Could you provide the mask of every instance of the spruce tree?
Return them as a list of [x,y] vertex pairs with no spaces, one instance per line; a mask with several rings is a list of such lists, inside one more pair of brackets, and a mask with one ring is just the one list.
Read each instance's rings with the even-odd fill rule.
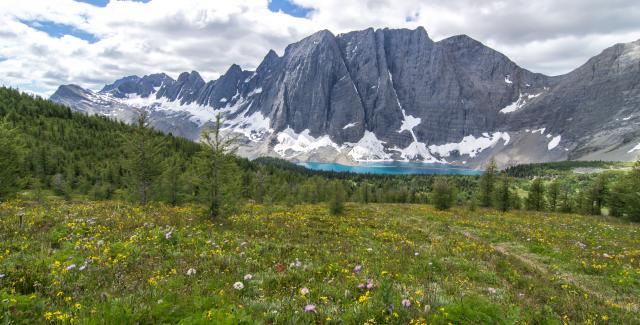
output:
[[454,186],[450,183],[446,177],[440,176],[435,179],[433,184],[432,195],[432,201],[435,207],[439,210],[446,210],[450,208],[454,204],[456,197],[456,190]]
[[540,177],[534,179],[531,185],[526,202],[527,209],[529,210],[540,211],[544,210],[545,203],[544,196],[544,186]]
[[626,195],[624,196],[624,200],[625,206],[624,210],[626,214],[631,220],[640,222],[640,158],[635,164],[632,170],[629,174],[626,181]]
[[237,137],[222,135],[222,123],[220,115],[217,115],[213,128],[202,133],[202,141],[204,145],[204,149],[197,155],[197,180],[201,188],[201,193],[208,207],[209,217],[213,219],[217,218],[235,209],[241,195],[241,189],[239,169],[234,160],[235,154]]
[[495,179],[496,177],[497,167],[494,159],[492,158],[489,162],[486,168],[484,173],[481,177],[480,182],[480,187],[479,200],[480,206],[486,207],[490,207],[492,204],[494,188]]
[[495,192],[495,207],[501,211],[505,212],[512,208],[513,199],[513,195],[511,191],[510,181],[507,175],[503,175],[499,185]]
[[341,215],[344,211],[344,205],[346,197],[345,191],[343,186],[340,181],[334,181],[332,185],[332,190],[330,195],[330,199],[328,203],[329,207],[329,212],[334,215]]
[[184,161],[179,155],[175,154],[165,160],[163,164],[162,183],[162,187],[166,201],[175,206],[179,204],[182,191]]
[[145,205],[151,198],[152,187],[160,174],[159,160],[161,144],[154,135],[152,129],[149,124],[149,117],[147,112],[142,110],[138,112],[138,116],[134,131],[129,138],[125,138],[125,150],[127,154],[127,160],[125,164],[129,172],[131,187],[132,191],[137,195],[140,204]]
[[10,129],[7,123],[0,121],[0,201],[3,201],[17,192],[18,188],[18,177],[22,162],[22,151],[18,142],[18,137],[14,129]]
[[560,189],[560,185],[557,179],[555,179],[549,184],[547,192],[547,200],[549,208],[549,210],[553,212],[556,211],[558,204],[559,193]]

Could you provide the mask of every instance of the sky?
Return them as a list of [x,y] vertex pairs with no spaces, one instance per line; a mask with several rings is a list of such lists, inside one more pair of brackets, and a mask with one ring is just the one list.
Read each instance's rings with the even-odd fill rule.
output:
[[282,56],[285,46],[326,28],[336,34],[369,28],[415,28],[423,26],[435,41],[459,34],[466,34],[505,54],[519,65],[532,71],[553,75],[567,73],[615,43],[630,42],[640,39],[640,0],[413,0],[77,0],[0,0],[0,84],[45,96],[52,94],[59,85],[72,83],[95,90],[123,76],[166,72],[175,79],[180,72],[196,70],[207,80],[215,79],[235,63],[248,70],[254,70],[271,48]]

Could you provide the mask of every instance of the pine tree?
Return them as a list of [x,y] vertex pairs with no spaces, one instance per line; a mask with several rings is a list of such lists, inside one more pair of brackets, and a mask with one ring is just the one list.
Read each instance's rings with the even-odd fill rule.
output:
[[137,194],[140,204],[145,205],[151,198],[151,189],[160,174],[159,159],[161,144],[153,135],[153,131],[150,127],[148,113],[145,111],[139,111],[137,122],[135,129],[131,137],[125,140],[125,150],[127,153],[127,158],[126,165],[129,172],[132,190]]
[[19,141],[14,129],[10,129],[7,123],[0,121],[0,201],[2,201],[16,193],[18,189],[18,177],[22,162],[22,151],[18,142]]
[[454,204],[456,197],[456,190],[454,186],[448,181],[448,178],[440,176],[435,179],[433,184],[432,197],[432,201],[436,208],[440,210],[446,210],[450,208]]
[[486,207],[490,207],[492,204],[495,179],[497,170],[496,161],[492,158],[489,162],[480,180],[480,189],[479,200],[480,206]]
[[235,156],[235,145],[237,138],[233,136],[224,136],[222,133],[222,122],[219,114],[217,115],[215,123],[212,129],[202,133],[203,142],[205,149],[198,154],[197,159],[198,180],[201,186],[203,195],[208,206],[209,213],[209,217],[213,219],[217,218],[235,209],[241,195],[239,170],[234,160]]
[[511,191],[510,181],[507,175],[503,175],[499,185],[495,192],[495,207],[504,212],[505,212],[512,208],[513,199],[513,195]]
[[635,164],[632,170],[629,174],[626,180],[626,194],[624,197],[625,208],[624,209],[625,213],[631,220],[640,222],[640,158]]
[[558,199],[559,195],[560,185],[557,179],[555,179],[549,184],[547,192],[547,200],[550,212],[551,211],[556,211],[558,204]]
[[592,182],[587,196],[591,206],[589,213],[593,215],[600,215],[603,206],[605,201],[607,190],[607,181],[608,183],[607,174],[602,173]]
[[184,162],[180,156],[175,154],[165,160],[163,164],[162,183],[163,191],[166,199],[171,205],[175,206],[179,203],[182,190],[182,180],[183,176]]
[[527,209],[529,210],[540,211],[544,210],[545,203],[544,196],[544,186],[542,182],[542,179],[538,177],[538,178],[534,179],[531,185],[526,202]]
[[341,215],[344,211],[344,205],[346,197],[345,191],[342,183],[338,181],[334,181],[332,185],[332,189],[331,198],[328,203],[329,207],[329,212],[333,215]]

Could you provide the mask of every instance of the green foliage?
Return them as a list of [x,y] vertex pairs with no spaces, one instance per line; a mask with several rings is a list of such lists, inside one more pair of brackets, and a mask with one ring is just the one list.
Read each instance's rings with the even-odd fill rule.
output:
[[19,174],[22,164],[22,152],[19,146],[19,140],[16,134],[16,131],[10,128],[8,124],[0,120],[0,202],[15,194],[18,189],[19,178]]
[[444,177],[438,177],[434,182],[433,186],[432,197],[432,201],[435,207],[440,210],[446,210],[452,207],[456,199],[456,189],[453,185],[449,183],[448,178]]
[[236,139],[232,137],[225,136],[221,133],[222,129],[222,123],[219,114],[212,129],[202,133],[203,142],[205,147],[196,157],[196,176],[195,180],[198,185],[201,196],[208,207],[208,213],[211,218],[216,218],[227,214],[231,212],[237,207],[237,203],[240,198],[240,171],[234,160],[235,143]]
[[554,179],[548,186],[548,188],[546,192],[547,197],[548,207],[550,211],[556,211],[558,206],[558,201],[560,193],[560,185],[558,179]]
[[343,186],[340,182],[335,181],[332,186],[333,190],[331,195],[331,199],[329,201],[329,212],[333,215],[341,215],[344,211],[345,196],[345,192]]
[[479,200],[480,206],[486,207],[490,207],[492,204],[494,192],[494,185],[496,176],[497,168],[495,160],[492,158],[489,162],[487,166],[483,175],[481,176],[479,188]]
[[155,184],[158,177],[161,173],[160,159],[161,149],[164,144],[160,141],[161,137],[155,137],[152,130],[149,125],[149,119],[146,111],[140,111],[138,114],[137,122],[131,135],[125,138],[125,151],[127,158],[125,165],[129,174],[130,184],[130,189],[143,206],[150,200],[152,193],[152,188]]
[[495,207],[501,211],[505,212],[509,210],[514,207],[514,196],[515,196],[512,192],[510,180],[507,175],[502,175],[498,187],[495,192],[495,200],[494,198]]
[[528,210],[541,211],[545,210],[544,187],[542,178],[538,178],[534,179],[531,185],[526,201],[526,206]]

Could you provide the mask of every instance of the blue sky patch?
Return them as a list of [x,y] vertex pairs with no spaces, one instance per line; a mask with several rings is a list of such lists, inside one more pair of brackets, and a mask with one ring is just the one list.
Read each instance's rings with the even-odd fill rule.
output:
[[70,35],[84,40],[90,43],[94,43],[99,40],[96,36],[83,30],[74,27],[69,25],[57,23],[49,21],[27,21],[23,20],[22,23],[30,27],[46,33],[52,37],[60,38],[66,35]]
[[281,11],[291,16],[303,18],[307,16],[312,10],[312,9],[301,7],[292,3],[290,0],[270,0],[268,6],[269,10],[276,12]]
[[[111,1],[109,0],[76,0],[74,1],[86,3],[99,7],[104,7]],[[130,1],[147,3],[148,2],[152,0],[128,0]]]

